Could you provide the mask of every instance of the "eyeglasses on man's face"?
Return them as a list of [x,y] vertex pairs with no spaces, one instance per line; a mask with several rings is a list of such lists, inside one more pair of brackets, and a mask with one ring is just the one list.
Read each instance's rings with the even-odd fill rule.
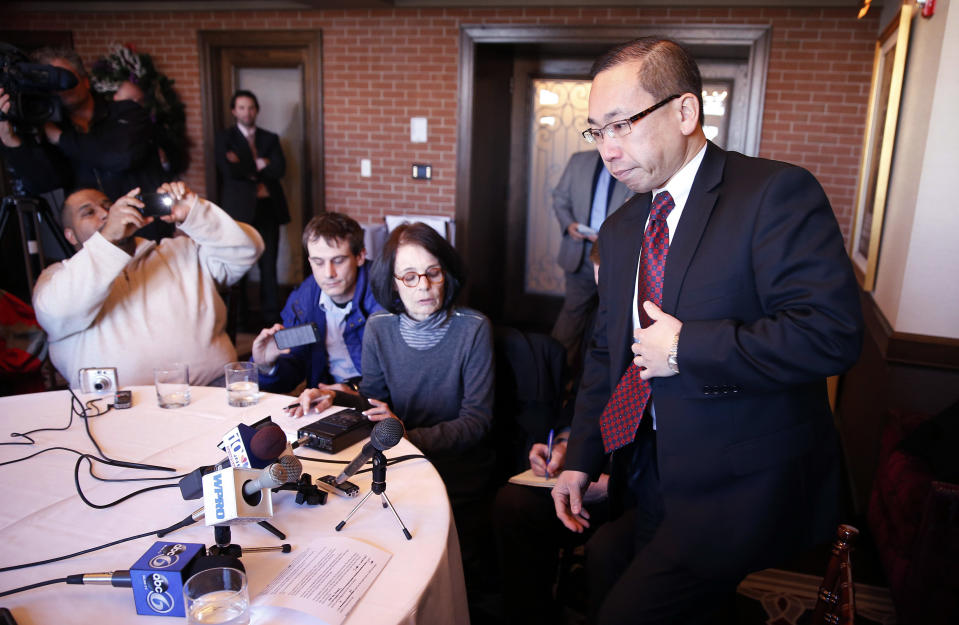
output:
[[623,137],[631,133],[632,125],[636,122],[655,111],[674,99],[679,98],[680,94],[675,94],[668,97],[646,109],[628,118],[611,122],[599,129],[588,128],[581,133],[585,140],[590,144],[597,143],[602,144],[605,138]]
[[400,276],[394,274],[394,277],[402,282],[406,287],[414,288],[419,285],[421,278],[426,278],[430,284],[442,284],[445,278],[443,268],[436,266],[428,268],[426,272],[421,274],[413,271],[409,271]]

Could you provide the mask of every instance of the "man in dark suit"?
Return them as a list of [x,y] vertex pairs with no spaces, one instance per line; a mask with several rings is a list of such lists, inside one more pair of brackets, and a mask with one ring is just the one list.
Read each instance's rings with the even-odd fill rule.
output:
[[[255,126],[259,108],[256,96],[251,91],[239,90],[231,98],[231,110],[237,124],[217,135],[215,149],[217,166],[222,176],[222,190],[220,203],[235,220],[251,224],[258,230],[264,241],[265,249],[259,260],[261,310],[263,325],[271,325],[279,320],[278,285],[276,266],[279,240],[279,226],[289,222],[290,218],[284,193],[280,181],[285,172],[285,161],[278,135]],[[244,303],[246,283],[245,279],[242,285]]]
[[706,140],[701,125],[701,78],[693,57],[673,42],[648,38],[620,45],[595,62],[586,139],[596,142],[607,168],[637,194],[606,222],[600,233],[599,307],[574,417],[564,471],[552,493],[558,518],[574,532],[590,525],[581,495],[612,453],[609,493],[614,519],[600,527],[587,546],[587,564],[596,623],[712,623],[745,574],[782,562],[796,551],[832,536],[837,520],[838,446],[827,399],[825,377],[846,370],[859,356],[862,326],[857,287],[832,209],[815,177],[800,167],[724,151]]
[[593,274],[593,265],[588,259],[590,249],[604,220],[624,203],[631,193],[625,185],[611,177],[596,150],[573,153],[553,193],[553,207],[563,232],[557,261],[565,273],[565,295],[562,308],[551,333],[567,350],[567,362],[574,369],[578,369],[582,358],[581,347],[583,335],[596,305],[596,286]]

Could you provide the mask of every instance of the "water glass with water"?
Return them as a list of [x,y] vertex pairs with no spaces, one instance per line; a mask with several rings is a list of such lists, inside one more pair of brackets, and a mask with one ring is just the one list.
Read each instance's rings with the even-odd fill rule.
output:
[[198,573],[189,578],[183,588],[187,621],[188,625],[248,625],[250,621],[250,603],[246,575],[241,570],[225,567],[216,567]]
[[235,407],[243,407],[255,405],[258,400],[258,371],[255,363],[247,362],[234,362],[225,365],[225,384],[227,391],[228,405]]
[[187,363],[175,363],[154,368],[155,383],[158,405],[164,408],[177,408],[187,406],[190,402],[189,372]]

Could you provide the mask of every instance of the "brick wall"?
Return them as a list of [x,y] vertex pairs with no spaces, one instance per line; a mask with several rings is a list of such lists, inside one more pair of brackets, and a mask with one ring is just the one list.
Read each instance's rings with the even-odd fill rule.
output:
[[[455,199],[456,109],[459,26],[463,24],[497,23],[512,24],[771,24],[772,39],[760,155],[809,167],[826,188],[845,236],[849,235],[878,16],[875,10],[865,19],[856,21],[854,9],[669,8],[618,8],[612,9],[540,8],[532,9],[470,9],[94,13],[22,13],[4,17],[4,29],[72,30],[77,51],[89,62],[106,53],[113,42],[131,43],[153,56],[157,68],[172,78],[186,106],[193,164],[185,179],[195,188],[204,189],[204,166],[201,121],[197,30],[320,29],[323,34],[324,125],[327,209],[350,213],[363,223],[375,220],[388,212],[412,211],[453,216]],[[410,116],[426,116],[429,121],[429,143],[412,145],[408,140]],[[429,162],[435,167],[431,183],[410,180],[409,162]],[[359,178],[359,159],[373,158],[373,178]]]

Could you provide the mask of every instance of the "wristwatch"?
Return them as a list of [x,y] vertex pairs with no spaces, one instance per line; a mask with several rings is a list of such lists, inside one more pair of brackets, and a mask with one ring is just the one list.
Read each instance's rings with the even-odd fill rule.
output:
[[667,358],[667,364],[670,370],[675,373],[679,374],[678,354],[679,333],[676,333],[673,338]]

